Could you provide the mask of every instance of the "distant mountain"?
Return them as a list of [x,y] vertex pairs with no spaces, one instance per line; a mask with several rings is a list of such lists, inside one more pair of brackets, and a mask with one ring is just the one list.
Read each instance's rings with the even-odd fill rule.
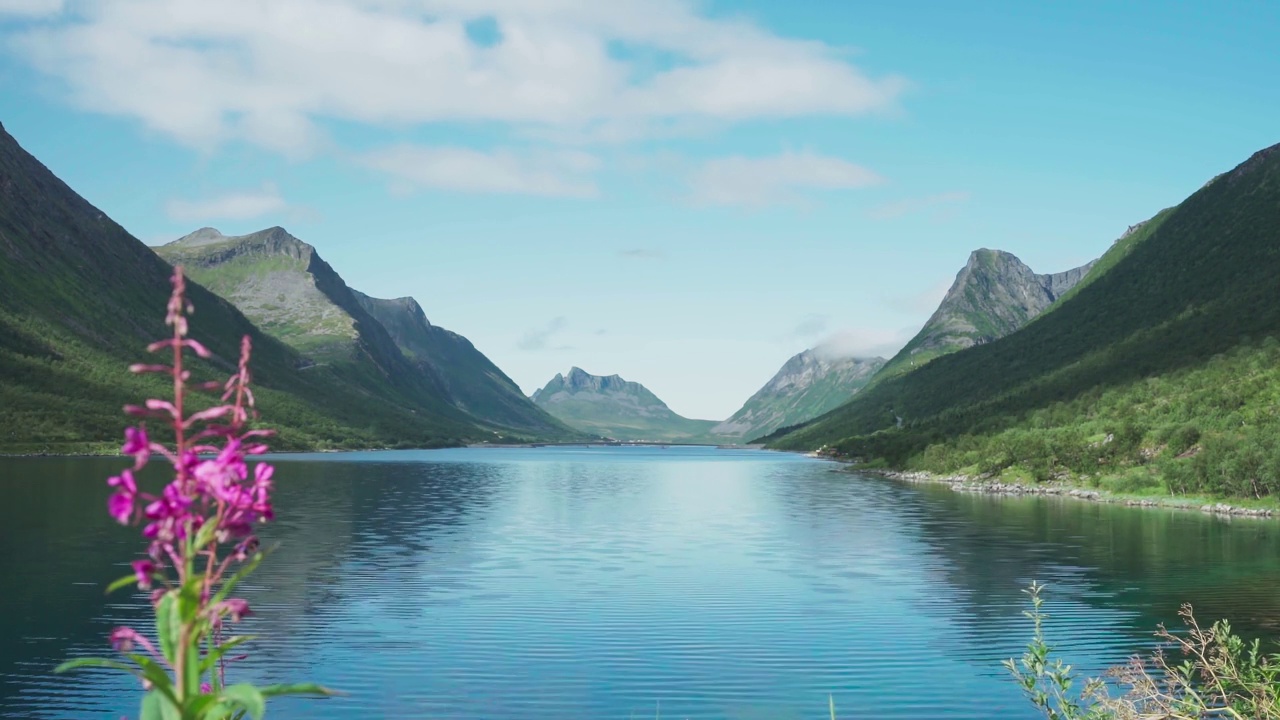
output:
[[[145,359],[144,344],[169,334],[163,320],[172,269],[164,260],[63,183],[0,127],[0,409],[0,448],[12,452],[71,452],[118,447],[126,419],[119,411],[124,404],[166,392],[158,378],[129,375],[124,366]],[[281,432],[274,445],[283,449],[451,445],[484,436],[467,416],[444,402],[431,402],[427,392],[392,386],[380,368],[369,368],[365,377],[335,366],[323,367],[262,332],[233,305],[193,283],[189,295],[196,309],[191,331],[216,354],[210,362],[192,365],[198,378],[221,377],[233,370],[241,334],[252,335],[255,349],[253,363],[259,405],[267,422]]]
[[430,323],[420,305],[412,298],[378,299],[353,291],[360,304],[383,325],[404,354],[430,375],[438,379],[451,402],[471,415],[484,421],[549,437],[571,435],[576,433],[534,404],[519,387],[465,337]]
[[571,427],[585,432],[619,440],[646,440],[676,442],[712,442],[708,434],[715,421],[687,419],[675,413],[663,402],[641,384],[624,380],[617,375],[595,376],[574,366],[567,375],[557,374],[546,386],[534,392],[532,399],[539,406]]
[[318,365],[335,367],[365,386],[382,386],[456,420],[526,433],[540,439],[572,433],[527,400],[509,380],[463,337],[431,325],[413,299],[379,300],[352,290],[313,247],[278,226],[243,236],[226,236],[212,228],[203,228],[155,250],[172,263],[184,265],[195,280],[230,301],[267,332],[291,346]]
[[829,350],[820,347],[803,351],[789,359],[771,380],[758,391],[730,418],[712,428],[712,434],[750,440],[772,433],[779,428],[807,422],[846,402],[858,392],[886,362],[883,358],[840,357]]
[[842,407],[774,441],[776,447],[810,450],[824,446],[846,456],[883,460],[890,465],[942,472],[990,473],[1043,480],[1067,476],[1125,492],[1157,492],[1180,496],[1209,492],[1261,498],[1280,494],[1280,413],[1280,306],[1275,297],[1280,268],[1280,144],[1257,152],[1232,170],[1213,179],[1182,202],[1127,232],[1100,258],[1087,277],[1038,318],[1002,338],[941,357],[916,370],[875,382]]
[[917,335],[886,364],[877,381],[920,366],[939,356],[1003,337],[1020,328],[1045,310],[1087,276],[1095,262],[1057,274],[1037,274],[1012,254],[1000,250],[980,249],[972,253],[937,309]]

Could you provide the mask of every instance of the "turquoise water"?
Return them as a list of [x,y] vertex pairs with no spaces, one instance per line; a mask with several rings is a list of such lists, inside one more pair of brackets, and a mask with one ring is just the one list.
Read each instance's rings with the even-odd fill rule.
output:
[[[1280,534],[1274,521],[1217,519],[1188,512],[1131,509],[1044,498],[992,498],[851,475],[831,463],[785,454],[700,448],[540,448],[386,452],[278,457],[277,520],[263,537],[280,545],[244,592],[258,613],[245,628],[261,637],[233,674],[258,681],[317,680],[349,693],[338,700],[277,702],[267,715],[274,718],[606,718],[655,717],[686,718],[822,718],[831,693],[841,718],[1035,718],[998,663],[1020,653],[1029,633],[1022,590],[1033,578],[1049,584],[1050,637],[1070,659],[1093,671],[1149,645],[1156,622],[1174,622],[1180,602],[1193,602],[1201,618],[1229,617],[1247,633],[1273,633],[1280,618]],[[54,677],[48,670],[67,657],[104,653],[111,626],[141,619],[146,604],[126,592],[104,599],[102,584],[120,575],[143,548],[135,530],[114,526],[106,514],[103,478],[122,463],[106,459],[0,459],[0,718],[115,718],[136,714],[137,689],[112,673]]]

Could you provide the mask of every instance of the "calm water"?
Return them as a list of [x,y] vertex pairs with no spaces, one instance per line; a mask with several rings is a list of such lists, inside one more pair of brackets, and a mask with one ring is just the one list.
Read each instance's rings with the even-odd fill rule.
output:
[[[1280,523],[1227,521],[1184,512],[1137,510],[1048,499],[996,499],[848,475],[829,463],[784,454],[706,449],[546,449],[371,453],[279,458],[278,521],[266,536],[281,543],[245,592],[259,614],[245,625],[262,636],[237,674],[259,681],[317,680],[350,693],[345,699],[275,703],[272,718],[616,718],[661,716],[675,718],[822,718],[831,692],[842,718],[1033,718],[998,662],[1019,653],[1028,633],[1021,590],[1033,577],[1051,584],[1049,633],[1066,655],[1095,671],[1146,645],[1157,621],[1173,621],[1179,602],[1192,601],[1203,618],[1227,616],[1248,633],[1276,632],[1280,617]],[[136,713],[136,689],[111,673],[53,677],[48,669],[69,656],[104,653],[109,628],[141,617],[143,603],[125,592],[105,600],[101,588],[141,551],[136,533],[108,521],[102,478],[121,464],[107,459],[0,459],[0,718],[112,718]]]

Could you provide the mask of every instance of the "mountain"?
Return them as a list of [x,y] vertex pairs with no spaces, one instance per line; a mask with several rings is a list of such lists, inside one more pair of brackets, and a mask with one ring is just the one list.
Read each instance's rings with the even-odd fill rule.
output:
[[712,434],[748,440],[767,435],[782,427],[804,423],[844,403],[860,390],[885,363],[883,358],[840,357],[828,349],[820,347],[803,351],[789,359],[769,382],[747,400],[743,407],[727,420],[711,428]]
[[155,250],[168,261],[184,266],[193,279],[233,303],[263,330],[292,347],[316,365],[335,368],[370,392],[391,391],[421,406],[461,422],[476,422],[488,428],[530,434],[535,438],[572,434],[569,430],[527,401],[510,380],[462,337],[430,325],[414,300],[383,301],[352,290],[315,249],[278,226],[243,236],[226,236],[212,228],[203,228]]
[[[163,259],[75,192],[26,151],[0,125],[0,408],[0,448],[9,452],[67,452],[105,449],[119,443],[126,420],[119,410],[125,404],[166,392],[159,378],[129,375],[124,367],[145,357],[144,345],[169,333],[163,322],[172,268]],[[192,366],[198,378],[221,377],[233,371],[241,334],[250,334],[255,344],[253,363],[259,404],[266,421],[281,432],[274,445],[282,449],[452,445],[486,435],[453,406],[393,387],[380,369],[370,368],[366,378],[335,366],[322,366],[256,328],[238,309],[193,282],[189,296],[197,311],[191,320],[193,334],[211,348],[215,358]]]
[[1280,310],[1275,285],[1280,269],[1280,151],[1280,144],[1258,153],[1116,241],[1085,280],[1064,295],[1055,306],[1008,336],[942,357],[912,371],[873,384],[847,404],[772,442],[777,447],[814,449],[825,445],[841,454],[922,469],[1024,474],[1039,479],[1069,475],[1131,487],[1159,486],[1164,493],[1221,492],[1259,496],[1280,491],[1280,339]]
[[533,403],[520,388],[465,337],[430,323],[420,305],[412,298],[378,299],[353,291],[361,306],[387,330],[401,351],[427,373],[439,379],[447,396],[454,405],[471,415],[487,422],[547,437],[569,436],[577,434]]
[[1094,262],[1057,274],[1037,274],[1012,254],[1000,250],[980,249],[972,253],[937,309],[917,335],[886,364],[882,377],[888,377],[922,365],[939,356],[1000,338],[1018,329],[1040,314],[1087,276]]
[[546,386],[534,392],[532,399],[537,405],[568,425],[581,431],[619,440],[643,440],[677,442],[711,442],[709,432],[716,421],[687,419],[675,413],[663,402],[641,384],[624,380],[617,375],[595,376],[574,366],[567,375],[557,374]]

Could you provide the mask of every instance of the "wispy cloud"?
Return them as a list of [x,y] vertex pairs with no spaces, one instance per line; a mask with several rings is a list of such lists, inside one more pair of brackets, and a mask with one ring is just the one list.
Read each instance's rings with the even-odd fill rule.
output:
[[554,336],[567,326],[567,319],[563,316],[559,316],[552,319],[543,326],[530,331],[523,336],[516,345],[519,349],[527,351],[539,351],[549,349],[571,349],[567,346],[558,346],[553,348],[551,344]]
[[624,258],[638,260],[662,260],[666,258],[666,254],[661,250],[649,248],[632,248],[620,250],[618,254]]
[[[527,2],[504,0],[326,0],[317,12],[317,0],[98,0],[64,5],[50,0],[0,0],[12,9],[58,13],[37,27],[17,28],[11,45],[39,70],[62,81],[70,99],[84,109],[133,118],[188,145],[206,148],[236,138],[284,152],[305,152],[324,143],[326,120],[398,128],[429,123],[498,122],[517,128],[635,139],[683,123],[730,123],[756,119],[894,112],[908,83],[898,76],[869,74],[850,62],[848,49],[781,36],[738,17],[711,17],[693,0],[543,0]],[[489,24],[483,39],[468,31],[479,20]],[[672,60],[653,64],[655,54]]]
[[881,178],[870,170],[845,160],[806,152],[785,152],[775,156],[754,158],[738,156],[714,159],[703,163],[690,177],[691,198],[696,204],[758,207],[780,204],[803,203],[806,193],[818,190],[850,190],[879,184]]
[[0,18],[9,15],[15,15],[21,17],[38,17],[56,15],[62,12],[65,4],[64,0],[0,0]]
[[868,213],[873,219],[886,220],[899,218],[910,215],[928,212],[935,212],[946,206],[953,206],[968,201],[971,196],[968,192],[952,191],[924,197],[903,199],[885,204],[872,209]]
[[819,335],[828,328],[830,320],[827,315],[819,314],[809,314],[800,320],[792,330],[790,334],[792,338],[801,339],[806,339]]
[[362,164],[382,172],[395,181],[414,187],[481,193],[534,195],[548,197],[591,198],[599,193],[591,174],[599,168],[599,161],[592,155],[578,151],[518,151],[504,149],[487,152],[464,148],[399,145],[367,153],[359,159]]
[[939,305],[954,282],[953,279],[943,278],[920,292],[902,296],[891,296],[883,298],[884,304],[896,311],[913,314],[932,313]]
[[919,328],[905,327],[895,330],[860,328],[847,328],[832,333],[823,338],[814,348],[815,353],[832,358],[863,357],[890,357],[903,347],[915,334]]
[[219,220],[246,220],[285,210],[288,206],[275,185],[268,183],[256,190],[236,191],[201,199],[171,199],[166,204],[166,212],[170,219],[181,222],[199,222]]

